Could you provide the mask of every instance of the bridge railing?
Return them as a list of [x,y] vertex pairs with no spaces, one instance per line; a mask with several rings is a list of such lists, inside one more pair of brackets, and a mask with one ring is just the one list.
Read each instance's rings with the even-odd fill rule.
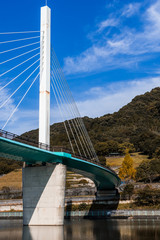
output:
[[0,137],[4,137],[4,138],[12,140],[26,144],[46,150],[54,152],[64,152],[68,153],[72,155],[72,157],[84,160],[85,161],[90,162],[105,168],[109,170],[115,174],[116,174],[114,170],[107,166],[98,162],[94,159],[89,159],[84,156],[81,156],[74,154],[73,153],[71,150],[67,149],[62,146],[53,146],[55,147],[42,143],[39,142],[29,138],[25,136],[20,136],[7,131],[3,130],[0,129]]
[[46,150],[51,150],[51,149],[50,145],[45,144],[29,138],[25,136],[20,136],[7,131],[3,130],[0,129],[0,136],[5,138],[19,142],[28,144],[29,145],[33,146]]

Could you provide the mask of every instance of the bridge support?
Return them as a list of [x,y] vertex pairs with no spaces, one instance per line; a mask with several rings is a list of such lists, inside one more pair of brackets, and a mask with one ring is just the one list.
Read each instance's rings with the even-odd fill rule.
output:
[[57,164],[50,166],[45,166],[29,167],[23,168],[23,224],[26,225],[59,225],[59,226],[64,224],[64,217],[65,195],[66,169],[66,166],[61,164]]
[[108,209],[116,210],[118,206],[120,198],[120,195],[117,189],[112,189],[112,190],[107,189],[99,190],[97,188],[96,197],[96,201],[94,202],[93,203],[92,209],[90,210],[94,209],[94,205],[100,204],[101,205],[101,209],[108,210],[106,209],[110,210]]

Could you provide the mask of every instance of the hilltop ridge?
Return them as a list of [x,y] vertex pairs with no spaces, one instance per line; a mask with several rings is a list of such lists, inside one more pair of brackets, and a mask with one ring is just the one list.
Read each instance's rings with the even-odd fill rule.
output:
[[[160,88],[158,87],[142,95],[137,96],[129,103],[120,109],[119,111],[112,114],[107,114],[101,117],[94,118],[82,117],[86,127],[94,146],[97,151],[99,156],[106,155],[112,152],[119,152],[120,144],[133,144],[136,151],[140,151],[152,157],[156,150],[160,145]],[[64,127],[63,123],[58,123],[51,125],[51,145],[56,146],[61,146],[70,147],[68,141],[66,133]],[[38,139],[38,129],[23,134],[31,138]]]

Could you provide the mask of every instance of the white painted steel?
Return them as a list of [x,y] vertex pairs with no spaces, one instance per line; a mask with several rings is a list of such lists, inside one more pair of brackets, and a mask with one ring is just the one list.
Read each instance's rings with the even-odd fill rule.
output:
[[50,62],[51,42],[51,35],[50,31],[51,27],[51,12],[50,7],[46,6],[41,8],[41,39],[40,56],[41,54],[40,61],[40,90],[39,111],[39,142],[50,145]]

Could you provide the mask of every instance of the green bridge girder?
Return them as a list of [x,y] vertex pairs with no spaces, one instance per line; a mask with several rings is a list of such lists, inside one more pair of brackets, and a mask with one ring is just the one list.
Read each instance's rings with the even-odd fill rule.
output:
[[88,178],[89,178],[94,181],[96,185],[98,190],[110,190],[114,189],[120,185],[121,181],[117,174],[106,168],[95,163],[72,157],[72,155],[64,152],[55,152],[49,151],[35,147],[22,143],[12,140],[1,137],[0,138],[0,156],[29,163],[31,164],[35,164],[40,162],[53,163],[61,163],[67,166],[67,169],[83,175]]

